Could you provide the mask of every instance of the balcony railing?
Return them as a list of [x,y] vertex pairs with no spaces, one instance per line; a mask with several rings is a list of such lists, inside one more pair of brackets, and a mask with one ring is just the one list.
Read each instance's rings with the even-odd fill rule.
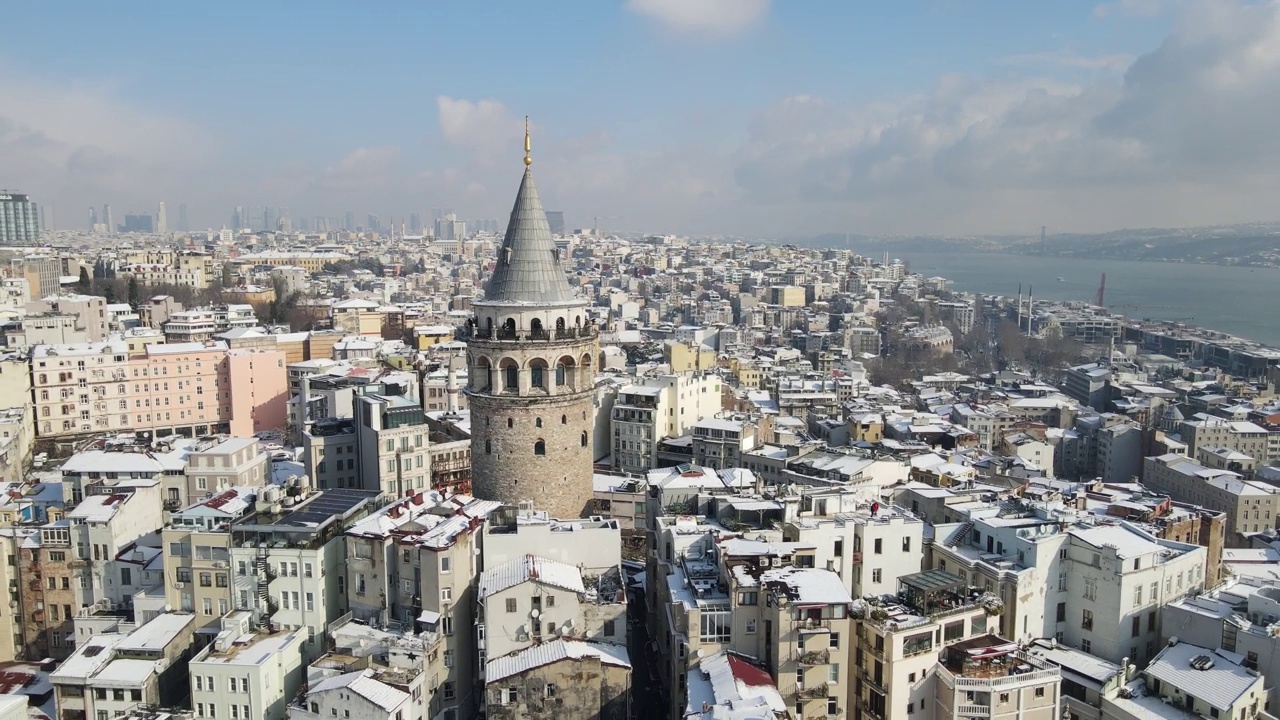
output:
[[807,699],[826,698],[828,695],[828,684],[824,682],[817,685],[807,686],[796,685],[792,692],[792,696],[801,699]]
[[799,652],[796,657],[796,661],[802,665],[811,666],[824,665],[830,663],[830,657],[829,650],[824,649],[820,650],[815,650],[804,652]]
[[990,706],[982,705],[958,705],[956,709],[957,716],[978,717],[991,717],[991,710]]
[[792,621],[798,631],[826,631],[830,630],[830,626],[831,620],[827,618],[803,618]]

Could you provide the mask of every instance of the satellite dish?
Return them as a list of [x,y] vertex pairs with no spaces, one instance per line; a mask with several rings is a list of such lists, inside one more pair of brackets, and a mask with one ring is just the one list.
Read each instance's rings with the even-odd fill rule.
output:
[[170,604],[166,604],[164,607],[164,611],[167,613],[172,612],[173,610],[172,606]]
[[538,618],[540,615],[540,611],[537,609],[532,609],[529,614],[530,617],[534,619]]

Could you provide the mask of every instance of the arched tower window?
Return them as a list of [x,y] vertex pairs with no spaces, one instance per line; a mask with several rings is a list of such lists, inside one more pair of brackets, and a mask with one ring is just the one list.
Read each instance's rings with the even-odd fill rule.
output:
[[507,421],[507,425],[509,429],[514,427],[514,422],[513,418],[508,418]]
[[538,428],[542,428],[543,424],[541,419],[542,418],[539,417],[535,418],[535,427]]
[[588,434],[586,431],[582,431],[580,439],[581,445],[584,448],[588,446]]
[[534,454],[537,456],[546,456],[546,449],[545,442],[541,439],[534,442]]
[[561,419],[562,425],[566,425],[567,423],[567,415],[562,414],[562,418]]
[[564,364],[556,364],[555,381],[557,386],[563,386],[566,382],[566,370]]
[[512,392],[517,391],[519,383],[518,378],[518,369],[513,363],[505,368],[504,390]]
[[491,454],[492,450],[491,449],[491,440],[486,439],[485,444],[485,450],[486,454]]
[[538,361],[533,361],[530,365],[530,386],[536,388],[546,388],[546,371],[545,363]]

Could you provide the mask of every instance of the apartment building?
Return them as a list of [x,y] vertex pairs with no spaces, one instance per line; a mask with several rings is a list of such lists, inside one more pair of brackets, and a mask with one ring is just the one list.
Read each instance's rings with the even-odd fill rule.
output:
[[303,650],[307,634],[305,629],[283,630],[255,630],[250,611],[238,610],[221,619],[222,629],[213,641],[193,657],[188,665],[191,706],[196,718],[283,720],[287,717],[287,706],[305,680]]
[[741,420],[711,418],[698,421],[692,427],[692,440],[693,462],[700,466],[715,469],[742,467],[743,455],[756,448],[757,442],[755,425]]
[[404,632],[383,630],[347,620],[339,620],[330,627],[333,650],[313,662],[306,670],[307,683],[288,709],[290,720],[318,720],[335,717],[373,717],[382,720],[427,720],[439,682],[439,674],[443,666],[440,656],[441,635],[437,632]]
[[440,636],[434,652],[428,655],[430,687],[426,717],[459,719],[474,716],[481,701],[471,692],[483,664],[484,631],[477,629],[474,579],[479,566],[480,530],[500,503],[457,495],[446,499],[437,493],[414,493],[381,509],[347,529],[345,567],[348,605],[353,618],[392,628],[419,628]]
[[477,628],[483,628],[485,658],[491,660],[511,655],[559,637],[591,640],[626,647],[626,611],[625,588],[619,566],[591,577],[575,566],[531,555],[523,557],[486,567],[479,577],[477,595]]
[[193,639],[194,619],[190,614],[166,613],[125,633],[98,634],[87,638],[48,678],[55,689],[59,718],[87,720],[122,716],[145,706],[174,706],[184,701],[187,695],[186,656]]
[[859,604],[855,611],[859,618],[852,673],[857,677],[853,701],[861,715],[897,720],[922,711],[928,713],[934,702],[935,687],[928,681],[938,665],[938,651],[948,646],[988,634],[1002,608],[994,599],[969,590],[964,579],[945,571],[936,569],[900,576],[898,592]]
[[1254,423],[1246,421],[1234,421],[1214,416],[1200,416],[1201,419],[1185,420],[1178,424],[1177,431],[1181,439],[1187,445],[1189,457],[1196,457],[1201,447],[1225,448],[1243,453],[1261,461],[1270,462],[1280,460],[1280,455],[1274,454],[1270,431]]
[[636,383],[620,388],[612,410],[612,445],[613,467],[614,471],[643,472],[657,466],[657,448],[660,440],[685,434],[698,421],[715,415],[721,408],[721,384],[718,374],[699,373],[643,376]]
[[1224,513],[1226,517],[1227,545],[1231,547],[1247,547],[1249,535],[1275,528],[1280,517],[1280,488],[1259,481],[1245,480],[1235,472],[1210,468],[1178,453],[1144,458],[1144,484],[1156,491],[1182,502],[1198,505]]
[[631,717],[631,663],[624,646],[562,638],[557,638],[503,657],[488,660],[485,670],[485,717],[495,720],[627,720]]
[[420,493],[430,488],[429,446],[429,432],[422,406],[414,400],[403,396],[370,394],[358,397],[355,404],[355,424],[357,436],[357,452],[360,469],[359,477],[367,490],[382,492],[397,498],[410,490]]
[[178,433],[190,437],[236,429],[242,435],[250,435],[258,426],[283,425],[285,398],[283,356],[273,353],[229,356],[225,343],[148,344],[141,353],[130,355],[125,341],[116,339],[81,345],[38,346],[32,353],[32,374],[38,436],[57,437],[89,433],[145,430],[161,435]]
[[260,443],[255,437],[233,437],[219,440],[197,442],[186,456],[185,476],[187,481],[186,497],[192,499],[210,498],[228,488],[265,485],[268,477],[268,455],[262,451]]
[[87,486],[83,500],[66,513],[76,551],[75,558],[88,561],[72,579],[72,586],[78,586],[80,607],[94,606],[102,600],[116,607],[128,606],[141,583],[140,570],[132,554],[125,554],[164,526],[160,482],[152,478],[127,481],[105,481]]
[[1160,610],[1164,604],[1204,587],[1207,549],[1193,544],[1157,538],[1129,523],[1081,525],[1064,530],[1058,518],[1017,511],[1003,517],[973,517],[962,523],[936,526],[930,567],[961,575],[972,585],[997,598],[1002,607],[998,634],[1017,642],[1046,636],[1116,663],[1125,657],[1140,664],[1153,658],[1160,646]]
[[302,630],[305,641],[303,652],[308,660],[320,655],[326,626],[344,613],[347,603],[347,578],[342,565],[346,555],[345,531],[376,508],[378,494],[355,490],[335,489],[291,495],[276,487],[269,487],[259,496],[255,512],[233,523],[229,529],[234,608],[253,610],[261,627]]
[[843,579],[853,598],[896,593],[900,575],[921,570],[924,556],[924,522],[903,508],[889,504],[861,502],[848,512],[833,513],[830,517],[803,517],[784,524],[783,539],[788,542],[809,544],[813,547],[816,566],[830,569]]

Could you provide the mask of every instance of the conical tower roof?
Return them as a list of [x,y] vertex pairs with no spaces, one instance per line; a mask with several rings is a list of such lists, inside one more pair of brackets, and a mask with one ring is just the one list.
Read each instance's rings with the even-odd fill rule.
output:
[[485,301],[500,303],[559,304],[576,301],[575,295],[559,262],[559,257],[530,167],[526,166],[504,240],[499,252],[495,269],[485,288]]

